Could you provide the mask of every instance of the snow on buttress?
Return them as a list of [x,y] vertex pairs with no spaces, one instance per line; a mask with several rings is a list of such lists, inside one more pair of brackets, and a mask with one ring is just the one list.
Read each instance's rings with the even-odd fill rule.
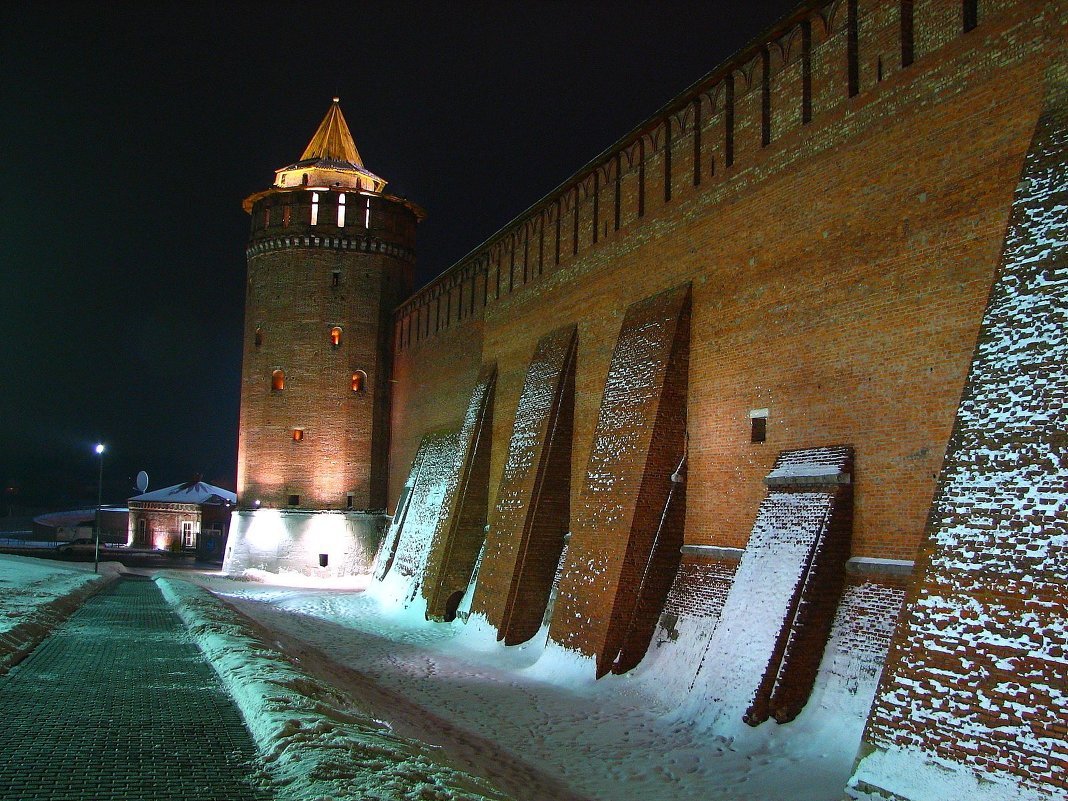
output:
[[742,716],[751,703],[770,660],[784,622],[784,612],[801,578],[811,549],[830,512],[833,497],[827,492],[771,492],[761,504],[753,530],[715,628],[712,633],[689,698],[680,708],[683,719],[699,720],[718,734],[733,736],[743,727]]

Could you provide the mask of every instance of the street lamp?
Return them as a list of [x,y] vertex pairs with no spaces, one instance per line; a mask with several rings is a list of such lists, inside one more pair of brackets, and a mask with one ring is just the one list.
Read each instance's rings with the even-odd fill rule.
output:
[[98,572],[100,540],[101,511],[102,503],[102,480],[103,458],[105,447],[102,443],[97,443],[94,449],[99,458],[98,483],[98,494],[96,514],[95,539],[94,560],[94,573]]

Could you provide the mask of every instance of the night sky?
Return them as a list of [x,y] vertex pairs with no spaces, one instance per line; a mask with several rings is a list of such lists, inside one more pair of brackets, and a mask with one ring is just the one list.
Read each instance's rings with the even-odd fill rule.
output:
[[367,167],[390,182],[387,191],[418,201],[430,214],[419,231],[419,282],[438,274],[677,94],[795,8],[797,0],[736,0],[732,2],[386,2],[304,3],[4,3],[0,13],[0,147],[4,177],[0,200],[0,332],[5,365],[0,383],[0,476],[5,486],[0,514],[96,503],[97,460],[91,444],[104,441],[104,502],[129,498],[137,470],[148,470],[151,489],[186,481],[197,471],[208,481],[233,489],[235,483],[245,244],[249,223],[241,199],[270,185],[274,169],[297,160],[336,93]]

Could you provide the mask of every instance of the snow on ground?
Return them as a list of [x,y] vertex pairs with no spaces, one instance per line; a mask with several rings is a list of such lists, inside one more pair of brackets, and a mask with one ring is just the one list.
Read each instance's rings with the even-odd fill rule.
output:
[[310,675],[248,633],[239,618],[204,591],[188,583],[163,577],[156,580],[165,597],[175,608],[238,705],[275,783],[275,796],[284,799],[330,799],[338,801],[508,801],[486,782],[446,765],[429,745],[396,735],[388,722],[377,719],[365,708],[354,707],[350,699]]
[[85,595],[93,589],[93,584],[113,575],[121,567],[113,563],[101,564],[101,573],[95,574],[90,563],[71,563],[0,554],[0,671],[5,669],[42,639],[56,624],[70,613]]
[[[652,653],[635,672],[594,681],[592,663],[556,646],[545,647],[544,633],[525,645],[505,648],[482,622],[428,623],[417,609],[406,609],[375,591],[345,591],[264,583],[262,573],[256,582],[201,576],[199,582],[268,629],[279,647],[299,658],[302,669],[364,703],[372,716],[389,722],[396,733],[438,746],[449,760],[523,801],[551,799],[602,799],[614,801],[836,801],[842,797],[878,677],[882,653],[853,666],[842,657],[827,659],[811,701],[797,721],[783,726],[770,722],[755,729],[739,726],[728,739],[708,732],[708,721],[681,719],[676,710],[684,698],[663,698],[660,689],[673,662],[669,653]],[[828,653],[844,652],[847,625],[839,620]]]

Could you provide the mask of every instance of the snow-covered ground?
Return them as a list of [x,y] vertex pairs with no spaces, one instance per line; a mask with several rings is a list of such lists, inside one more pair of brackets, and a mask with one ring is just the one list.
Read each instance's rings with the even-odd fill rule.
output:
[[113,575],[122,566],[112,563],[102,563],[100,573],[94,573],[92,563],[72,563],[44,560],[12,555],[0,555],[0,672],[30,650],[93,589],[93,584]]
[[402,609],[375,585],[366,591],[294,585],[316,581],[259,573],[254,581],[199,575],[197,581],[264,627],[270,639],[318,682],[352,698],[369,715],[388,724],[397,735],[430,744],[452,765],[490,780],[497,788],[520,800],[573,799],[703,801],[837,801],[842,798],[878,676],[879,653],[852,664],[844,626],[836,629],[812,699],[797,721],[782,726],[769,722],[753,730],[743,725],[718,730],[691,712],[694,698],[663,695],[663,686],[679,686],[670,645],[651,654],[635,672],[594,681],[592,663],[544,643],[544,636],[521,646],[505,648],[479,620],[446,624],[425,622],[420,608]]

